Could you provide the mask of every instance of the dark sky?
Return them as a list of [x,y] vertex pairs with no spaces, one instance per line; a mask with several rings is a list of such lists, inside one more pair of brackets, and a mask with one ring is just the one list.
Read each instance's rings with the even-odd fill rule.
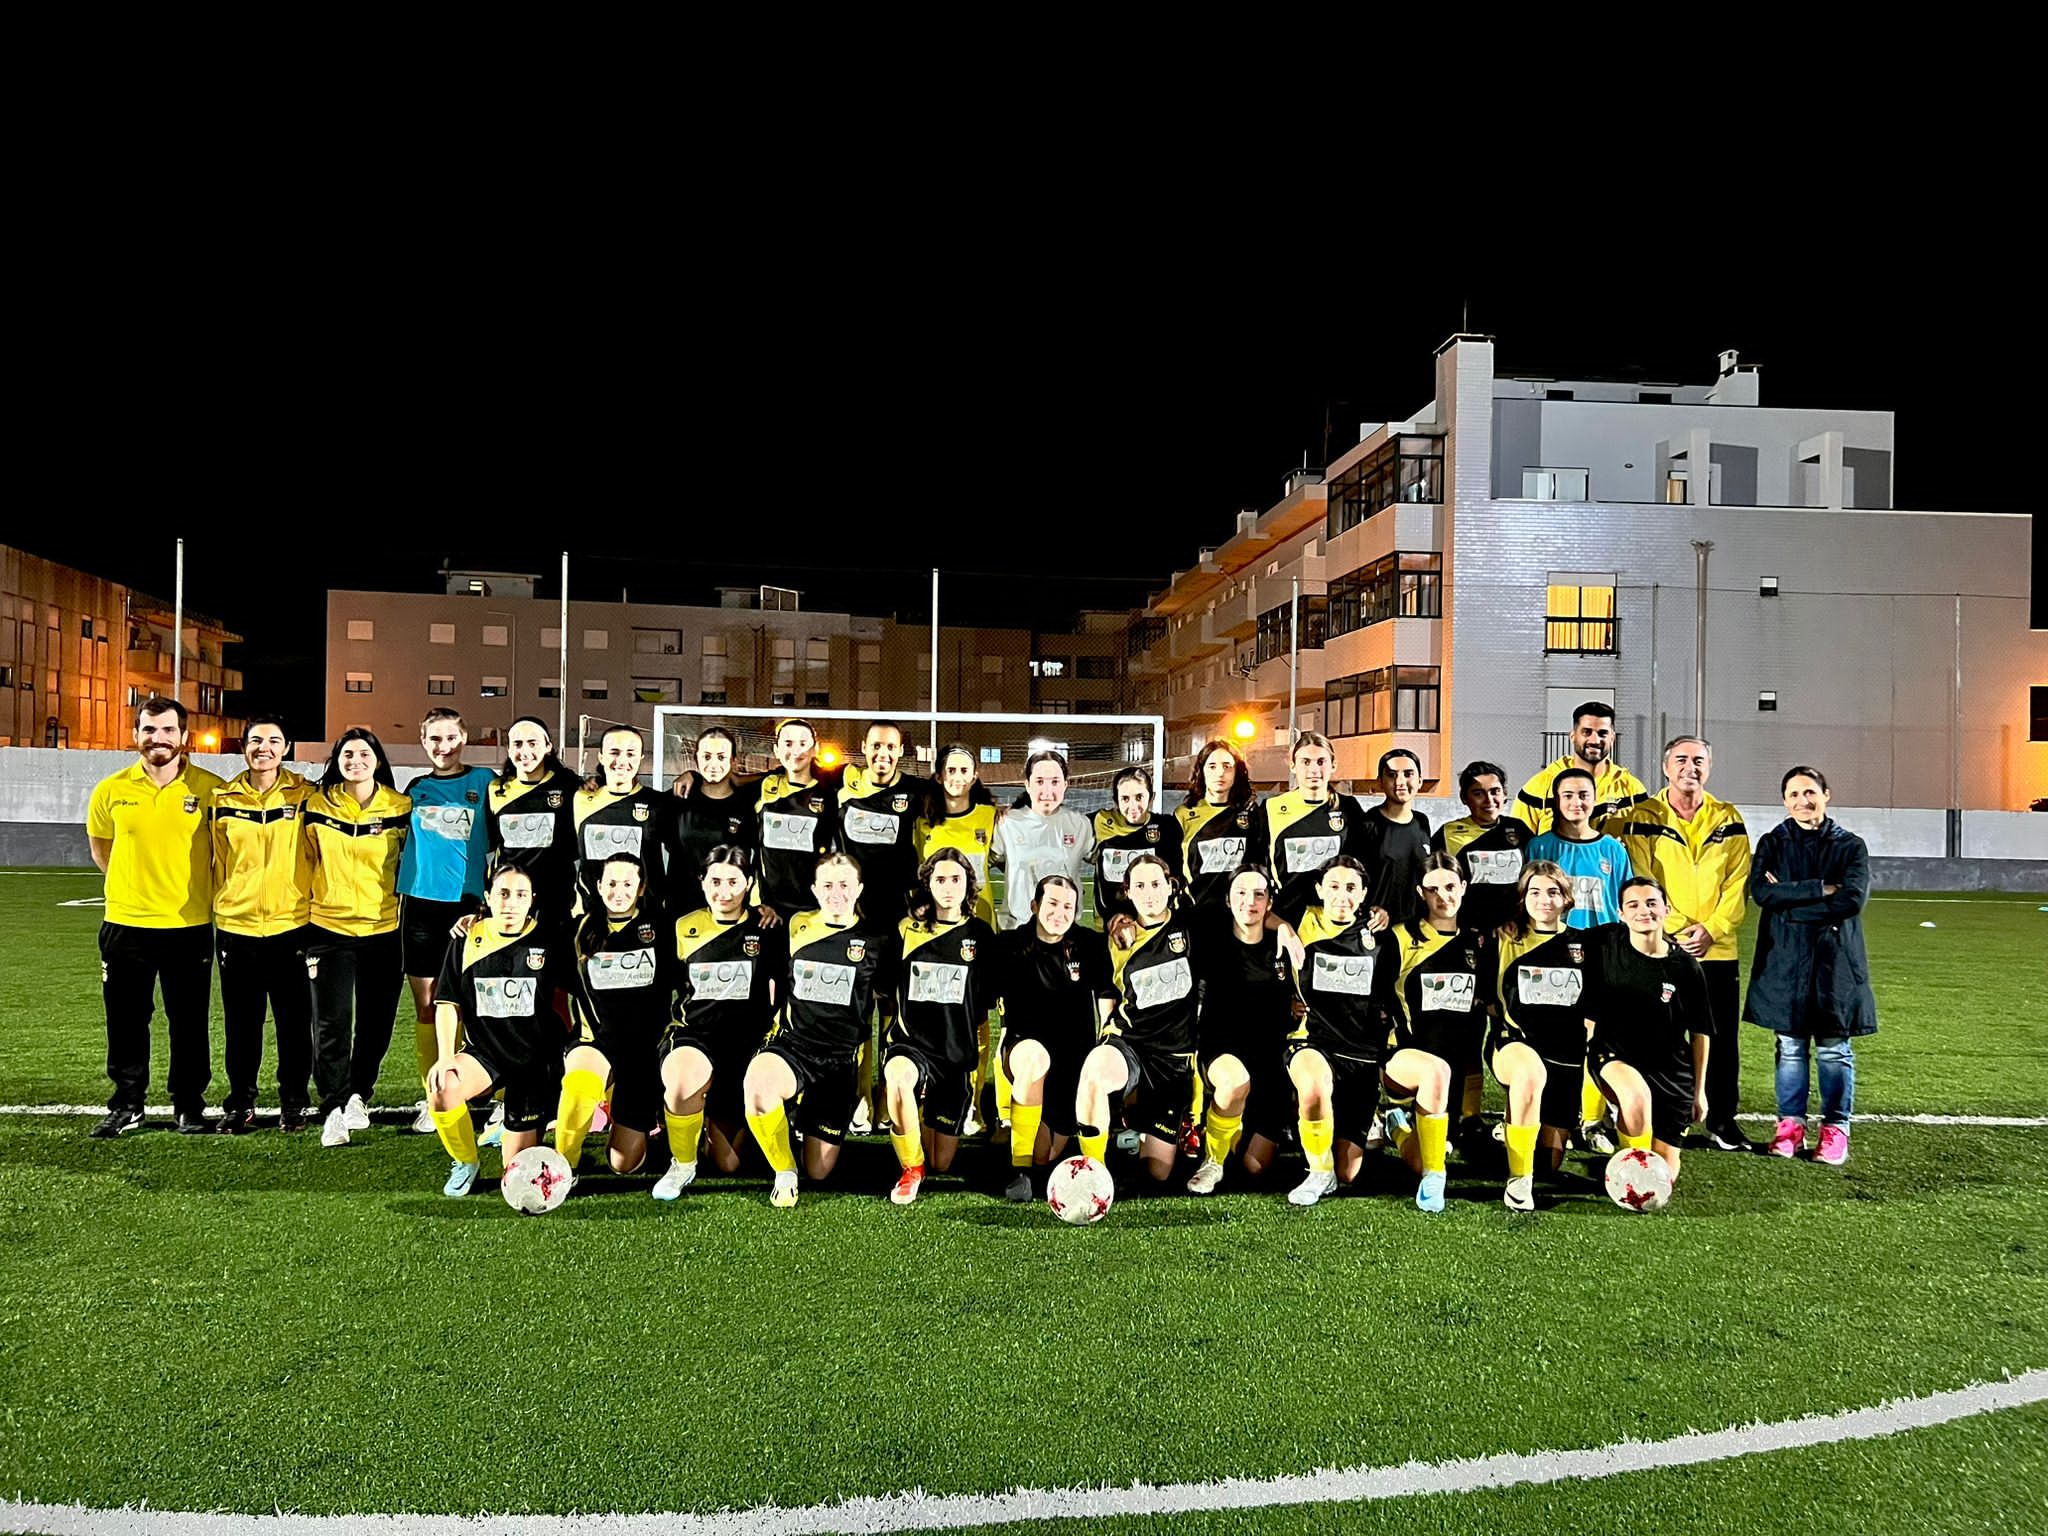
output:
[[696,219],[602,212],[546,228],[507,205],[402,200],[359,222],[297,202],[231,250],[205,241],[151,266],[80,248],[75,279],[97,295],[44,355],[20,439],[52,469],[4,534],[10,542],[169,597],[174,537],[187,538],[188,602],[239,629],[252,699],[318,690],[328,587],[433,588],[442,558],[552,571],[565,544],[577,557],[571,597],[705,601],[716,583],[783,580],[815,606],[922,615],[932,564],[947,569],[950,613],[1056,627],[1079,605],[1130,606],[1227,531],[1238,508],[1270,505],[1289,467],[1322,461],[1326,402],[1341,452],[1361,421],[1405,416],[1431,398],[1433,349],[1463,323],[1497,337],[1500,370],[1705,382],[1723,346],[1760,365],[1765,404],[1894,409],[1899,505],[2032,511],[2036,476],[2010,445],[2031,439],[2035,263],[2003,201],[1980,203],[1967,246],[1943,229],[1836,224],[1803,241],[1791,216],[1733,235],[1682,238],[1659,224],[1659,200],[1554,218],[1557,203],[1497,200],[1468,223],[1403,221],[1398,199],[1265,196],[1210,203],[1193,179],[1169,193],[861,198],[853,180],[832,195],[772,198],[762,188],[707,188]]

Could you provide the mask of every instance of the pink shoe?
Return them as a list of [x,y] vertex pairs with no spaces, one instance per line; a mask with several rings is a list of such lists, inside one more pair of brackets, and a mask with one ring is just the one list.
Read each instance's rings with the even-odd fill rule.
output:
[[1835,1125],[1827,1125],[1822,1128],[1816,1159],[1822,1163],[1838,1166],[1845,1164],[1848,1158],[1849,1146],[1849,1133],[1847,1127]]
[[1775,1133],[1768,1149],[1771,1155],[1789,1159],[1797,1156],[1803,1147],[1806,1134],[1806,1123],[1802,1118],[1785,1117],[1778,1121]]

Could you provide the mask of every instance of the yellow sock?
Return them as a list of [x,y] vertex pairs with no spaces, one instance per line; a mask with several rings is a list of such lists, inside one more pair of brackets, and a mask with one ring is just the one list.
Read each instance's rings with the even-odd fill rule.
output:
[[1205,1118],[1205,1159],[1221,1164],[1227,1162],[1238,1140],[1242,1126],[1242,1115],[1225,1116],[1212,1105]]
[[750,1129],[772,1170],[778,1173],[795,1172],[796,1163],[790,1142],[789,1127],[785,1104],[777,1103],[769,1112],[759,1115],[749,1112],[746,1117]]
[[1107,1131],[1100,1131],[1093,1135],[1083,1134],[1077,1138],[1082,1154],[1099,1162],[1105,1162],[1109,1138]]
[[1590,1071],[1586,1069],[1582,1081],[1582,1096],[1581,1119],[1583,1124],[1594,1124],[1606,1118],[1608,1112],[1607,1101],[1604,1094],[1595,1082]]
[[1648,1128],[1638,1133],[1619,1132],[1619,1139],[1621,1146],[1626,1149],[1650,1150],[1652,1145],[1652,1133]]
[[1420,1140],[1421,1171],[1425,1173],[1441,1173],[1445,1171],[1449,1118],[1447,1114],[1421,1115],[1417,1117],[1417,1134]]
[[906,1170],[924,1165],[921,1132],[914,1122],[910,1128],[897,1127],[892,1130],[890,1139],[902,1168]]
[[557,1110],[556,1148],[573,1169],[577,1165],[596,1110],[604,1095],[604,1081],[586,1068],[565,1072]]
[[1405,1157],[1407,1148],[1416,1135],[1415,1124],[1416,1116],[1411,1107],[1397,1105],[1396,1108],[1405,1108],[1407,1112],[1401,1122],[1388,1122],[1388,1130],[1396,1151]]
[[1334,1172],[1334,1116],[1327,1115],[1322,1118],[1313,1120],[1304,1116],[1299,1119],[1299,1133],[1303,1152],[1309,1167],[1317,1172]]
[[1509,1123],[1504,1130],[1509,1177],[1529,1176],[1533,1173],[1535,1152],[1540,1129],[1538,1125],[1518,1125]]
[[480,1161],[475,1127],[471,1118],[469,1106],[464,1102],[446,1110],[430,1110],[441,1142],[454,1160],[475,1165]]
[[680,1113],[665,1109],[664,1117],[668,1132],[672,1159],[678,1163],[693,1164],[697,1161],[701,1142],[704,1114],[702,1110],[692,1113]]
[[1013,1107],[1010,1147],[1010,1160],[1013,1167],[1028,1167],[1032,1164],[1044,1112],[1043,1103],[1031,1104],[1015,1103]]

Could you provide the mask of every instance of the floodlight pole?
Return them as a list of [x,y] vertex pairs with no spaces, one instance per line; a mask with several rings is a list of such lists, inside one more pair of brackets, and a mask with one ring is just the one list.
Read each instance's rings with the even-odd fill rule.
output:
[[940,675],[939,644],[939,568],[933,567],[932,574],[931,620],[930,716],[928,728],[928,746],[931,762],[931,772],[935,780],[939,775],[937,748]]
[[174,589],[173,680],[172,700],[182,703],[182,620],[184,585],[184,542],[180,537],[176,542]]
[[1696,596],[1695,734],[1702,740],[1706,739],[1707,635],[1708,569],[1712,541],[1694,540],[1692,544],[1696,554]]
[[[561,590],[558,638],[559,642],[559,655],[558,726],[555,739],[559,747],[566,744],[566,707],[568,675],[569,575],[569,552],[563,551],[561,557]],[[579,768],[581,754],[579,740]]]
[[1288,720],[1288,742],[1290,753],[1298,738],[1296,728],[1300,639],[1300,578],[1298,574],[1291,579],[1290,620],[1290,682]]

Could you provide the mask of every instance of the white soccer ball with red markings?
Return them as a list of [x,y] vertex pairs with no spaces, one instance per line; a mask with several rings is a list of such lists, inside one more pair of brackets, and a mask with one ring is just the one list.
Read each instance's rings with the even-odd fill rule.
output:
[[1052,1169],[1047,1185],[1047,1204],[1054,1215],[1068,1224],[1083,1225],[1098,1221],[1109,1212],[1114,1200],[1114,1185],[1109,1171],[1101,1162],[1079,1155],[1062,1160]]
[[1661,1156],[1647,1149],[1626,1148],[1611,1157],[1605,1169],[1605,1189],[1614,1203],[1624,1209],[1639,1213],[1661,1210],[1671,1198],[1673,1187],[1668,1165]]
[[566,1159],[552,1147],[534,1146],[523,1150],[506,1166],[501,1184],[501,1192],[507,1204],[522,1214],[540,1215],[553,1211],[563,1203],[573,1182],[572,1172]]

